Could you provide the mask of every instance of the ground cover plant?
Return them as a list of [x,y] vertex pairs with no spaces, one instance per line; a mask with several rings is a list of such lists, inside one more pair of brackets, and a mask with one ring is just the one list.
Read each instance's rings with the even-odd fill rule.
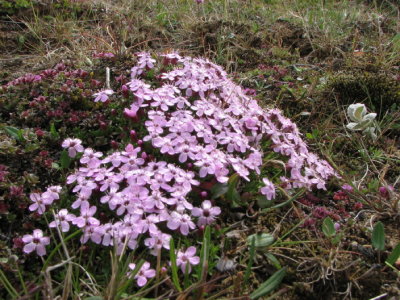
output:
[[27,1],[2,10],[1,29],[7,31],[0,44],[3,50],[0,95],[0,213],[2,298],[27,299],[260,299],[265,298],[300,299],[394,299],[399,296],[399,142],[398,137],[399,113],[396,101],[399,88],[398,26],[397,7],[390,1],[285,1],[286,5],[273,1],[138,1],[89,1]]

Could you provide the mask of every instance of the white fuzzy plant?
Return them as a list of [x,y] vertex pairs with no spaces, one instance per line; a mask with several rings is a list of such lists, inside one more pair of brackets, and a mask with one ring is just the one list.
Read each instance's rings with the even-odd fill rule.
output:
[[376,133],[377,125],[375,119],[377,115],[376,113],[367,113],[367,109],[365,105],[360,103],[356,103],[349,106],[347,110],[348,116],[352,122],[351,122],[346,126],[349,130],[354,131],[361,131],[365,134],[369,136],[374,140],[378,139]]

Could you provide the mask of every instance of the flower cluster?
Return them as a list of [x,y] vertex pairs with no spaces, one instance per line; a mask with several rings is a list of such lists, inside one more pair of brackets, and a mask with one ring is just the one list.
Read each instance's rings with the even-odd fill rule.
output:
[[[81,243],[92,242],[106,247],[115,246],[120,255],[124,248],[135,249],[140,245],[148,248],[150,254],[157,255],[163,250],[168,248],[173,233],[186,236],[197,227],[211,224],[221,212],[220,207],[214,207],[206,192],[201,194],[202,202],[195,208],[197,198],[192,199],[189,194],[201,181],[214,178],[224,184],[234,172],[247,181],[251,173],[261,174],[263,162],[261,141],[270,141],[270,150],[280,155],[285,165],[285,175],[279,180],[263,178],[264,185],[260,191],[269,200],[275,199],[277,183],[288,190],[301,187],[310,188],[325,188],[326,179],[337,175],[330,165],[309,152],[295,124],[285,117],[276,109],[265,110],[239,86],[232,82],[222,68],[204,59],[182,57],[175,53],[161,54],[161,63],[148,53],[138,53],[138,63],[131,70],[131,81],[125,81],[115,96],[131,99],[130,107],[124,109],[124,114],[135,123],[143,117],[141,124],[148,133],[139,141],[136,131],[128,129],[128,135],[137,142],[138,148],[129,143],[123,150],[115,150],[107,154],[88,148],[84,149],[79,139],[66,139],[62,145],[68,152],[70,157],[75,157],[80,152],[80,167],[66,178],[74,198],[71,209],[75,210],[74,215],[65,208],[58,211],[50,227],[58,227],[65,233],[73,226],[82,229]],[[41,213],[59,197],[60,187],[50,187],[44,194],[31,194],[32,205],[29,210]],[[177,264],[184,272],[200,262],[192,245],[185,252],[177,251]],[[146,262],[135,277],[139,286],[145,285],[148,279],[154,277],[154,272]],[[105,90],[95,94],[95,101],[105,102],[112,93]],[[157,160],[145,152],[146,146],[158,149],[161,159]]]
[[[132,69],[132,80],[127,84],[135,99],[128,111],[134,111],[135,117],[141,109],[147,116],[145,123],[148,134],[143,140],[151,142],[153,147],[159,148],[161,153],[176,156],[179,163],[192,162],[197,169],[199,177],[214,176],[221,183],[227,182],[229,173],[235,172],[248,181],[250,172],[260,173],[262,163],[261,140],[271,140],[271,150],[282,155],[286,162],[285,173],[291,175],[280,178],[286,189],[304,187],[308,189],[315,187],[324,189],[327,178],[338,175],[328,163],[309,151],[295,124],[284,117],[278,109],[263,110],[254,99],[247,95],[243,89],[232,82],[222,68],[204,59],[184,58],[175,53],[161,55],[171,62],[172,56],[177,67],[170,71],[160,74],[161,83],[159,87],[153,88],[142,78],[146,71],[155,67],[155,60],[148,54],[140,53],[138,65]],[[275,184],[268,180],[263,192],[270,201],[275,197]]]
[[59,194],[61,191],[61,186],[51,186],[47,188],[46,192],[45,192],[41,194],[37,193],[32,193],[30,196],[30,200],[34,203],[29,206],[29,210],[32,211],[37,211],[37,213],[42,214],[46,211],[46,206],[49,206],[53,204],[54,200],[58,200],[59,198]]
[[[204,201],[201,208],[195,208],[187,199],[188,193],[192,190],[192,186],[199,184],[193,172],[184,170],[172,164],[150,161],[143,158],[147,156],[140,147],[134,148],[130,143],[123,152],[118,151],[104,157],[102,152],[96,152],[90,148],[82,149],[83,155],[80,159],[82,166],[72,174],[67,177],[67,184],[73,184],[72,192],[76,195],[75,201],[70,205],[72,209],[79,210],[75,216],[66,209],[61,209],[55,216],[55,220],[48,225],[52,228],[58,226],[64,232],[69,231],[71,224],[82,229],[81,243],[85,243],[89,241],[106,246],[116,245],[120,254],[125,244],[131,249],[136,249],[140,237],[144,244],[154,256],[163,248],[168,250],[172,231],[176,231],[183,235],[188,235],[196,226],[193,219],[198,217],[198,225],[210,224],[220,212],[219,207],[213,207],[209,200]],[[38,211],[41,215],[53,201],[59,198],[60,186],[49,187],[42,195],[35,193],[31,194],[31,199],[34,203],[29,207],[31,211]],[[101,206],[110,211],[107,222],[101,222],[96,213]],[[62,144],[67,148],[71,146],[71,139]],[[170,232],[161,231],[164,223]],[[74,139],[75,145],[81,145],[81,141]],[[138,278],[138,284],[143,284],[143,278]],[[99,197],[98,192],[102,193]]]

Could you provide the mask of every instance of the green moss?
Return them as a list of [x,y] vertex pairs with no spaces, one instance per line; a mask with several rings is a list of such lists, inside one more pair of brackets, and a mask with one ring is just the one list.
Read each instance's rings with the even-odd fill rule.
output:
[[372,72],[353,72],[349,72],[336,74],[328,78],[327,87],[328,91],[332,91],[342,105],[348,105],[354,103],[364,103],[372,110],[378,113],[381,117],[388,111],[398,110],[400,106],[400,82],[389,75]]

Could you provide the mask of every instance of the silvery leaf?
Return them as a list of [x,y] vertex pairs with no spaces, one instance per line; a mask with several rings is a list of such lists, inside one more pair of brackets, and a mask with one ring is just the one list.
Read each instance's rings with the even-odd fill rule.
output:
[[354,131],[358,130],[362,130],[362,128],[359,123],[352,123],[354,122],[350,123],[347,125],[345,126],[350,130]]
[[376,136],[375,129],[377,129],[373,127],[370,127],[366,128],[363,132],[363,133],[368,135],[374,140],[378,139],[377,138],[377,134]]
[[365,105],[360,103],[356,103],[349,106],[347,112],[350,119],[354,122],[360,122],[367,111]]
[[377,115],[376,113],[370,113],[368,114],[363,117],[363,120],[368,120],[372,121],[375,120],[375,119]]

